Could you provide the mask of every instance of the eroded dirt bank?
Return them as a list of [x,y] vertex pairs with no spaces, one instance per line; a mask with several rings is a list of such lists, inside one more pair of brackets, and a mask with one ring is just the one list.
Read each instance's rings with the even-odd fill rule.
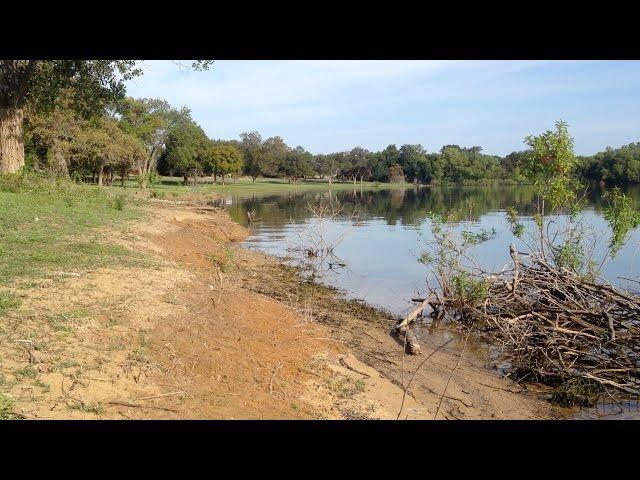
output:
[[[265,255],[243,249],[237,244],[249,233],[220,209],[158,202],[148,210],[148,221],[136,224],[127,235],[105,232],[112,240],[150,256],[149,264],[133,268],[117,266],[65,274],[42,282],[25,297],[20,307],[8,315],[0,340],[4,388],[15,400],[14,413],[25,418],[397,418],[402,401],[403,388],[417,367],[438,344],[427,336],[422,356],[402,356],[402,347],[388,333],[395,319],[355,301],[344,301],[336,291],[301,280],[294,270]],[[553,418],[564,413],[508,379],[500,379],[468,353],[459,358],[460,346],[454,342],[432,356],[416,374],[399,418],[433,418],[452,370],[459,361],[439,410],[438,418]]]

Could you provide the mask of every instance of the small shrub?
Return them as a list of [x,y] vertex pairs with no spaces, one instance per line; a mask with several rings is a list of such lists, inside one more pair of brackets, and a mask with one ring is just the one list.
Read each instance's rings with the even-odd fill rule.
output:
[[112,204],[113,208],[119,211],[121,211],[124,209],[125,203],[126,200],[124,195],[119,195],[114,198]]
[[78,171],[73,171],[70,175],[71,180],[75,182],[76,183],[83,183],[83,178],[82,174]]
[[333,390],[339,398],[348,398],[365,391],[365,382],[361,379],[355,379],[344,377],[336,381],[333,385]]
[[507,219],[512,232],[517,238],[521,238],[525,232],[525,228],[523,224],[519,222],[519,218],[516,206],[513,206],[506,209]]
[[0,291],[0,315],[2,315],[9,310],[15,308],[19,305],[19,300],[10,293],[5,291]]
[[454,296],[464,302],[468,302],[474,304],[485,300],[488,293],[488,282],[484,279],[474,279],[464,273],[451,276],[451,281],[453,288],[453,292]]
[[81,411],[88,413],[92,413],[96,415],[101,415],[104,410],[103,406],[99,404],[83,403],[76,403],[69,408]]
[[604,198],[608,201],[608,205],[605,209],[603,213],[612,231],[612,236],[609,245],[610,254],[613,259],[626,241],[628,233],[640,225],[640,213],[633,209],[631,199],[624,194],[617,186],[610,192],[605,193]]
[[15,419],[15,414],[13,413],[14,399],[8,395],[0,392],[0,419]]
[[0,191],[10,192],[13,193],[17,193],[21,191],[23,186],[23,180],[21,175],[17,173],[6,173],[1,175],[0,176]]
[[551,246],[554,256],[555,262],[558,267],[565,268],[574,272],[579,272],[582,270],[584,263],[584,249],[581,242],[581,237],[579,236],[572,240],[568,240],[559,246]]
[[28,378],[35,379],[37,375],[37,371],[30,365],[27,366],[22,368],[14,371],[14,374],[16,378],[20,380],[24,378]]
[[155,185],[159,183],[160,183],[160,176],[156,173],[158,172],[150,172],[148,175],[148,183],[151,185]]
[[37,386],[40,387],[43,393],[49,393],[50,391],[50,385],[38,379],[36,379],[34,383],[36,387]]

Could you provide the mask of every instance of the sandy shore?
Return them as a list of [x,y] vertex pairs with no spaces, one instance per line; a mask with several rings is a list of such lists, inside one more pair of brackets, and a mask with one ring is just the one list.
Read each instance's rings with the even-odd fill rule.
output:
[[[558,418],[568,414],[543,400],[539,392],[495,375],[468,348],[460,358],[461,342],[453,341],[418,367],[440,343],[442,336],[423,334],[422,356],[403,356],[401,345],[388,332],[396,319],[359,302],[345,300],[339,292],[304,280],[292,269],[265,255],[242,248],[239,243],[249,232],[231,220],[223,209],[158,201],[148,208],[147,220],[133,225],[128,233],[101,232],[112,241],[150,256],[150,264],[133,268],[113,265],[41,282],[9,317],[0,344],[3,373],[29,368],[38,372],[40,387],[25,376],[16,376],[5,389],[16,399],[16,413],[23,418],[198,418],[433,419],[437,412],[437,419],[525,419]],[[66,312],[68,332],[54,320]],[[32,348],[21,339],[33,339],[40,348]],[[406,396],[404,387],[412,379]]]

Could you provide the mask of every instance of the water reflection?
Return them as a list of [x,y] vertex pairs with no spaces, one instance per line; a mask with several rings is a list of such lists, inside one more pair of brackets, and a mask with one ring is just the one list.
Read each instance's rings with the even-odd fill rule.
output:
[[[247,226],[247,212],[254,211],[256,219],[251,226],[251,235],[246,241],[246,246],[305,264],[303,244],[309,241],[309,231],[321,228],[328,242],[338,241],[334,253],[338,259],[325,265],[313,274],[320,280],[345,290],[350,298],[358,298],[402,316],[412,305],[410,298],[424,294],[427,269],[417,261],[425,242],[431,239],[428,212],[444,213],[459,212],[461,218],[460,229],[496,229],[498,236],[472,249],[472,253],[488,269],[498,270],[509,260],[508,247],[511,241],[526,249],[510,232],[505,220],[504,209],[515,205],[524,215],[525,222],[532,222],[534,191],[532,186],[498,186],[494,187],[474,187],[383,189],[363,189],[303,192],[290,192],[278,195],[225,198],[231,217]],[[593,188],[588,196],[588,206],[583,220],[592,230],[596,256],[603,254],[607,241],[607,228],[600,212],[604,206],[601,189]],[[628,244],[604,270],[605,276],[616,283],[625,283],[618,276],[637,277],[636,257],[639,235],[634,231]],[[321,202],[330,205],[337,215],[320,219],[311,210]],[[640,193],[637,187],[626,191],[632,198],[637,199]]]
[[[310,231],[321,229],[327,243],[337,242],[331,262],[309,272],[318,280],[344,290],[349,298],[358,298],[401,317],[414,306],[410,299],[425,294],[427,269],[416,260],[423,249],[423,242],[432,239],[428,214],[459,212],[461,220],[459,228],[474,230],[495,228],[497,236],[473,249],[472,253],[487,270],[499,270],[509,259],[509,243],[514,242],[524,251],[522,243],[513,236],[505,220],[505,209],[515,205],[522,214],[525,223],[532,223],[534,191],[530,186],[500,186],[489,187],[366,189],[302,192],[290,192],[279,195],[230,196],[222,202],[236,221],[247,225],[247,212],[256,212],[245,246],[285,258],[289,262],[304,266],[309,261],[302,246],[309,243]],[[640,241],[640,231],[632,232],[627,244],[602,272],[612,282],[637,289],[638,284],[630,283],[618,277],[638,278],[637,252]],[[601,213],[604,206],[602,189],[593,188],[587,197],[588,205],[583,216],[584,223],[591,228],[596,258],[604,254],[608,240],[608,230]],[[637,406],[603,404],[599,409],[585,409],[578,414],[578,418],[638,418]],[[432,336],[442,343],[456,334],[427,321],[416,326],[417,337]],[[476,356],[491,364],[497,362],[497,353],[484,343],[472,341],[466,348]],[[319,218],[312,209],[322,201],[337,215]],[[636,187],[625,190],[638,206],[640,189]],[[453,342],[451,349],[462,348]]]

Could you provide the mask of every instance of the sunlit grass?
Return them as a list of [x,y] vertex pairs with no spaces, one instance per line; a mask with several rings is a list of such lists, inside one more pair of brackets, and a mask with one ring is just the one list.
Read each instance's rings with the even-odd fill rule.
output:
[[140,217],[141,211],[133,204],[133,200],[120,198],[98,187],[71,184],[61,188],[52,187],[45,190],[37,187],[32,192],[24,188],[16,192],[0,191],[0,284],[10,285],[17,279],[46,276],[60,270],[67,271],[77,268],[92,268],[106,266],[125,259],[133,261],[140,257],[134,252],[109,242],[109,238],[95,231],[101,226],[105,231],[123,229],[129,221]]
[[[178,196],[188,194],[211,194],[215,193],[231,195],[248,196],[255,194],[264,195],[302,191],[327,190],[329,186],[327,181],[315,179],[302,181],[290,184],[286,180],[277,178],[273,179],[258,178],[254,184],[250,178],[246,177],[238,178],[235,184],[232,179],[223,186],[218,178],[218,183],[214,184],[212,176],[199,180],[197,185],[183,185],[183,177],[160,177],[160,182],[147,188],[157,196],[171,199]],[[357,183],[347,182],[332,182],[332,190],[375,189],[405,188],[413,186],[409,184],[370,182]],[[137,181],[130,180],[125,183],[125,190],[134,190],[138,188]],[[116,181],[112,188],[121,188],[120,182]]]

